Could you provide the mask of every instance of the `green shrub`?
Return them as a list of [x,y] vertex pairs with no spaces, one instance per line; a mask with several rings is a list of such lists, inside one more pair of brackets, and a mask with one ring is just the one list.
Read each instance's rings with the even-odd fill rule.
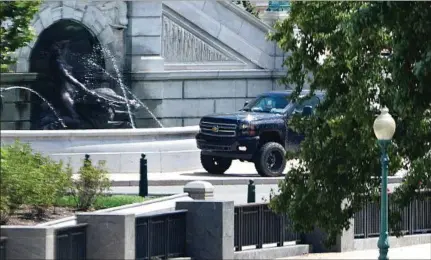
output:
[[106,191],[110,190],[110,181],[107,175],[108,173],[105,167],[105,161],[99,161],[97,166],[93,166],[91,161],[89,158],[85,158],[83,166],[79,170],[78,175],[78,179],[74,180],[71,189],[71,193],[74,198],[76,204],[76,208],[81,211],[87,211],[94,208],[95,203],[98,198]]
[[3,174],[5,170],[4,169],[6,162],[7,151],[1,148],[0,153],[0,190],[2,194],[1,193],[0,200],[0,225],[7,223],[10,209],[8,204],[9,200],[8,196],[5,191],[5,187],[3,179]]
[[16,140],[15,144],[2,146],[1,151],[1,171],[0,175],[2,196],[1,205],[1,216],[3,217],[8,215],[23,204],[31,206],[35,211],[36,217],[42,217],[47,207],[52,206],[59,196],[63,196],[70,186],[71,180],[71,176],[65,169],[62,162],[57,163],[48,157],[39,153],[35,153],[28,144],[23,144]]

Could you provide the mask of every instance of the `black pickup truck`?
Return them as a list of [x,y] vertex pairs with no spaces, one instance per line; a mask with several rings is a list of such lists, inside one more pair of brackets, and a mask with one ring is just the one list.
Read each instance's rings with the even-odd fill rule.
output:
[[[232,160],[237,159],[241,161],[253,162],[258,173],[262,176],[272,177],[282,175],[286,165],[285,153],[287,149],[297,149],[304,136],[294,132],[288,126],[288,119],[294,114],[299,113],[305,116],[311,115],[314,109],[324,98],[324,92],[315,92],[314,95],[298,102],[291,101],[292,91],[282,91],[265,93],[258,96],[250,102],[246,102],[244,106],[240,111],[232,113],[205,115],[200,121],[200,130],[196,137],[197,145],[201,152],[201,162],[203,167],[207,172],[215,174],[222,174],[231,167]],[[308,92],[303,92],[300,96],[306,96]]]

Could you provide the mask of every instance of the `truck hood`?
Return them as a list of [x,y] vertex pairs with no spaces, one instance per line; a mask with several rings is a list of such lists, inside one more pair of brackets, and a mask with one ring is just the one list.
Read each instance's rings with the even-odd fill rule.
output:
[[208,120],[211,121],[215,120],[216,121],[225,121],[223,120],[231,121],[235,121],[238,123],[240,122],[257,121],[270,119],[283,118],[283,115],[279,114],[271,113],[257,112],[253,112],[237,111],[239,112],[229,113],[224,113],[214,114],[208,115],[202,118],[202,121]]

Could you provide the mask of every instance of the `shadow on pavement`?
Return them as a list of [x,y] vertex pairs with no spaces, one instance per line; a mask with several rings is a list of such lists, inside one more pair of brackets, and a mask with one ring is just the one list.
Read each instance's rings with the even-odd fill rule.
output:
[[184,173],[180,175],[185,176],[193,176],[212,177],[229,177],[236,178],[240,177],[247,178],[265,178],[263,177],[262,177],[256,173],[254,174],[238,173],[234,173],[216,174],[211,174],[207,172],[201,171],[196,171],[198,172],[188,173]]

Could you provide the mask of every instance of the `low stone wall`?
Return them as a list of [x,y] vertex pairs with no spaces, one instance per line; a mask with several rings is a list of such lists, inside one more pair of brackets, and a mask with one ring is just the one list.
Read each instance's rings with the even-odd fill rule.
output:
[[[191,199],[185,194],[176,195],[170,209],[174,206],[176,210],[187,210],[186,217],[186,255],[192,259],[273,259],[283,257],[300,255],[320,251],[321,244],[324,234],[317,230],[303,236],[299,245],[293,242],[280,247],[267,247],[234,252],[235,222],[234,203],[230,201],[221,201],[213,200],[212,195],[214,188],[211,184],[199,181],[187,184],[184,190],[189,192]],[[76,224],[86,225],[86,253],[88,259],[131,259],[135,257],[136,247],[135,224],[137,213],[136,206],[128,205],[112,210],[76,214]],[[32,227],[2,226],[2,234],[8,237],[9,243],[7,250],[8,259],[53,259],[55,251],[55,231],[58,225],[48,225]],[[354,239],[353,226],[349,231],[345,231],[337,240],[337,246],[332,251],[339,252],[357,250],[376,249],[377,238],[365,239]],[[431,234],[423,234],[398,238],[390,237],[390,247],[396,247],[429,243]],[[116,242],[116,247],[112,248],[112,242]],[[154,205],[162,201],[153,201]]]
[[[390,247],[393,248],[409,246],[419,244],[426,244],[431,242],[431,234],[418,234],[416,235],[406,235],[402,237],[399,237],[391,236],[388,238]],[[372,237],[374,238],[356,239],[354,241],[354,250],[365,250],[376,249],[379,237]]]
[[109,173],[139,173],[139,162],[142,152],[146,155],[149,173],[159,173],[181,171],[192,171],[201,168],[198,149],[194,138],[198,131],[198,126],[187,127],[144,129],[89,130],[9,130],[1,131],[1,143],[12,143],[17,139],[25,143],[29,143],[34,150],[50,156],[54,159],[70,163],[75,172],[82,166],[85,154],[89,154],[94,163],[98,160],[105,160]]

